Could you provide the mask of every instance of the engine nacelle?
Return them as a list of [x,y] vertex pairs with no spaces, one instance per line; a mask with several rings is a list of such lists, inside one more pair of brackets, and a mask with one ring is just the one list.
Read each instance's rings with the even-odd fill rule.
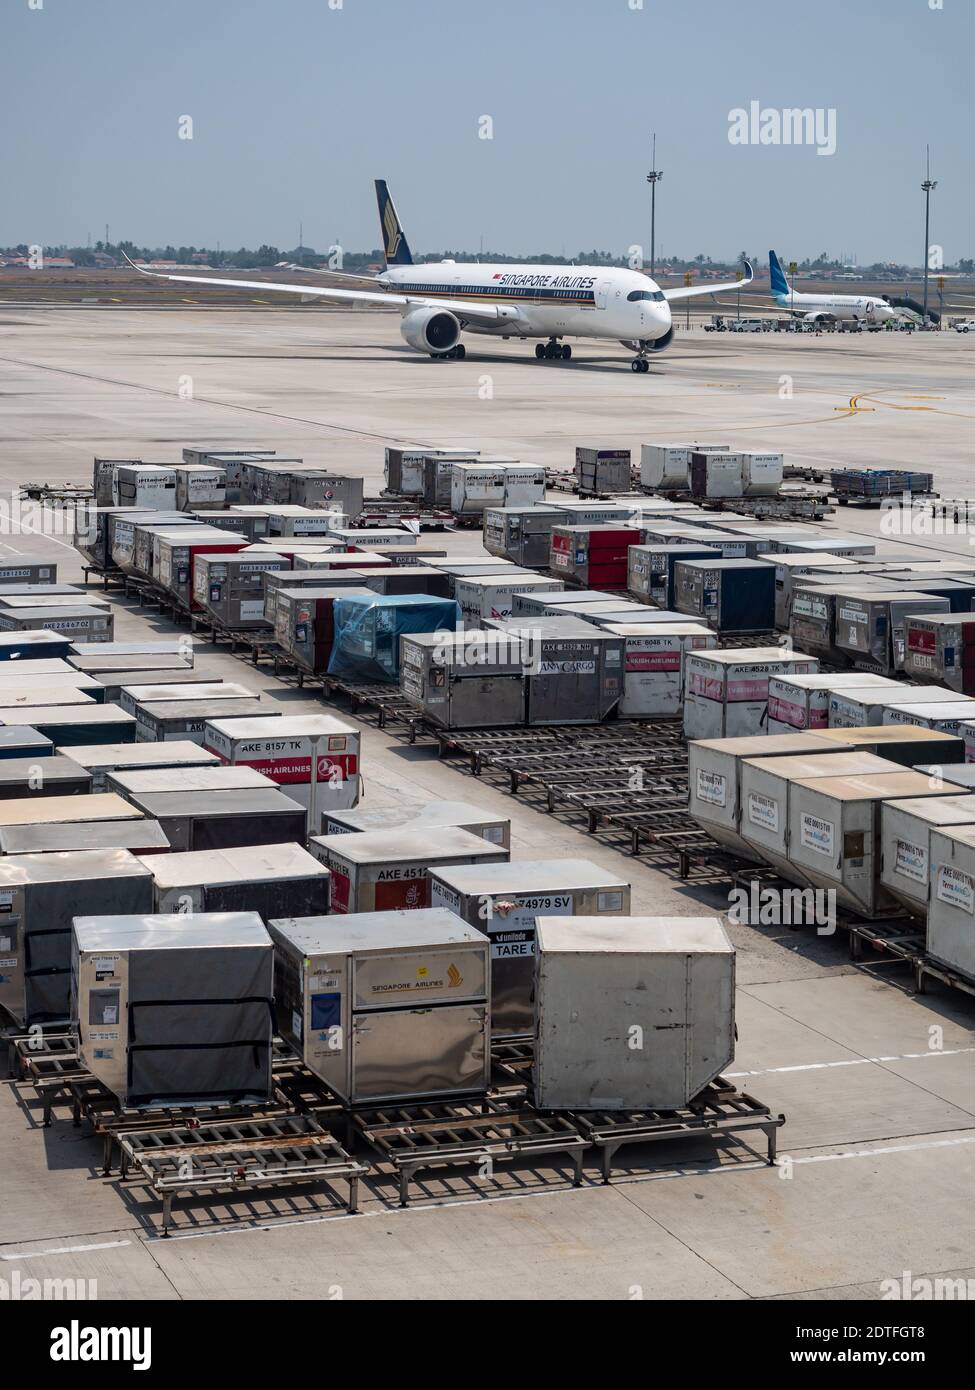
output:
[[674,334],[674,328],[672,324],[666,333],[655,339],[631,340],[620,340],[623,346],[636,352],[658,352],[667,348],[672,341]]
[[460,323],[453,313],[430,306],[411,309],[403,317],[401,323],[401,333],[407,344],[417,351],[431,353],[445,353],[457,344],[461,332]]

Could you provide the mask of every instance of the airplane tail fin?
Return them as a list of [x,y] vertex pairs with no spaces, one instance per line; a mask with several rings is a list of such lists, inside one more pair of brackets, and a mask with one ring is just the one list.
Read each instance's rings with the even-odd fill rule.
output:
[[791,289],[781,264],[774,250],[770,250],[769,255],[771,291],[773,295],[791,295]]
[[413,264],[413,258],[406,238],[401,226],[385,180],[376,179],[375,184],[386,265],[406,265]]

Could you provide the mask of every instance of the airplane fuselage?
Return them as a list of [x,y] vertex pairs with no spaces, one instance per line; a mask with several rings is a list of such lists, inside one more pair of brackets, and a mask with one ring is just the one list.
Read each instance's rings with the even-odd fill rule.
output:
[[778,306],[801,318],[823,315],[839,321],[857,320],[861,322],[882,323],[897,316],[894,309],[883,297],[852,295],[820,295],[804,293],[787,294],[778,293],[773,296]]

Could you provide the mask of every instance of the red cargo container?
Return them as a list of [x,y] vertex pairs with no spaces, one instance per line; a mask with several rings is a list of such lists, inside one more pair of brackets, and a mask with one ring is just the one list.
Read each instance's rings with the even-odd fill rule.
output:
[[550,569],[553,574],[569,583],[585,588],[601,590],[625,590],[627,586],[627,560],[629,547],[641,544],[640,529],[618,525],[602,525],[582,526],[560,525],[552,528],[550,559]]
[[927,615],[906,615],[905,620],[905,648],[904,671],[909,678],[922,681],[934,681],[966,695],[975,695],[975,613],[936,613]]

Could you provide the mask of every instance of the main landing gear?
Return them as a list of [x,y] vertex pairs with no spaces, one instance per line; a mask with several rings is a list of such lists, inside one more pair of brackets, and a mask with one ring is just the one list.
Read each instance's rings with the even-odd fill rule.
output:
[[572,353],[571,346],[567,344],[560,344],[553,338],[547,343],[536,343],[535,352],[536,358],[540,360],[570,360]]
[[445,352],[429,354],[433,360],[463,360],[466,356],[466,349],[465,345],[461,343]]
[[645,373],[649,372],[649,363],[647,359],[643,357],[636,357],[631,362],[631,370],[635,373]]

